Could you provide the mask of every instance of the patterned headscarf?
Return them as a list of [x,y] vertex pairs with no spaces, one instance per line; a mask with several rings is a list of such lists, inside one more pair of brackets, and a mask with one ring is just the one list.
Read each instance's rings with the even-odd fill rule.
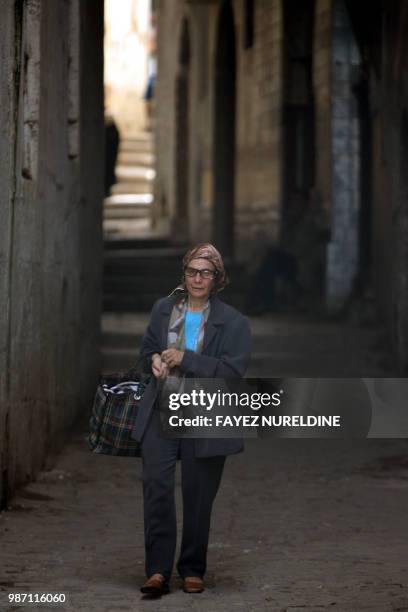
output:
[[183,276],[180,284],[174,289],[170,295],[180,292],[186,292],[186,289],[184,279],[184,271],[191,261],[198,258],[205,259],[211,262],[214,266],[217,272],[217,274],[214,280],[214,285],[211,293],[215,293],[221,291],[229,282],[221,255],[217,249],[210,243],[200,243],[188,251],[183,258]]

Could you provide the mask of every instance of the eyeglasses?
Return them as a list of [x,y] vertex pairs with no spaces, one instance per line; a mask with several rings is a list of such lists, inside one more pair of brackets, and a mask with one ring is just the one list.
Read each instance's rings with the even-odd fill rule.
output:
[[218,272],[208,269],[204,269],[200,270],[192,267],[187,266],[184,271],[186,276],[191,277],[195,277],[197,273],[203,278],[206,279],[214,279]]

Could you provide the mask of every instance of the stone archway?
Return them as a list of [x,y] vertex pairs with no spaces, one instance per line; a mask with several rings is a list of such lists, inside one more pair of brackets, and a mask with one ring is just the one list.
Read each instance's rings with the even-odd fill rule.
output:
[[213,237],[215,243],[225,256],[233,257],[234,249],[234,192],[235,170],[235,124],[236,102],[236,68],[235,31],[232,7],[230,0],[225,0],[222,5],[218,21],[215,56],[215,92],[213,178]]
[[284,150],[282,183],[283,193],[282,219],[283,223],[283,239],[290,240],[308,209],[315,177],[315,137],[314,114],[313,75],[313,31],[315,8],[315,2],[298,2],[298,0],[284,0],[283,5],[283,21],[284,25],[283,40],[283,146]]

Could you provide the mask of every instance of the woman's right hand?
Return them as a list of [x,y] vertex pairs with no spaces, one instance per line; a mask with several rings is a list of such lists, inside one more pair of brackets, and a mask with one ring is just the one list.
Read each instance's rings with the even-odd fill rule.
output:
[[155,354],[152,358],[152,371],[154,376],[159,379],[163,379],[167,377],[169,370],[168,366],[167,365],[164,361],[162,361],[161,357],[159,354]]

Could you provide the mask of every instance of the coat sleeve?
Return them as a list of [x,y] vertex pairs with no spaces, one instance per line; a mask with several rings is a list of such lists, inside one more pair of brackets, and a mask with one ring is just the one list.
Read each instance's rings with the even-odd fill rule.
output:
[[249,364],[251,348],[251,335],[248,317],[238,316],[225,325],[224,338],[221,344],[220,352],[219,356],[211,356],[199,354],[186,349],[180,367],[183,372],[188,373],[198,378],[230,378],[243,377]]
[[160,331],[158,311],[160,300],[157,300],[153,306],[148,325],[142,339],[140,351],[140,355],[142,359],[143,367],[143,371],[147,373],[151,373],[151,359],[153,354],[161,352],[160,345]]

